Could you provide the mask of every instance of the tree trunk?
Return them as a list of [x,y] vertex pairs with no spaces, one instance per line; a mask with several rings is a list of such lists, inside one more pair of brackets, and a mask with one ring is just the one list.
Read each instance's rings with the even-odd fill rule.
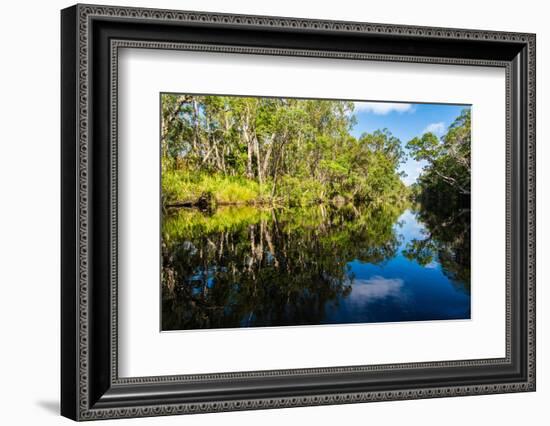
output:
[[196,154],[198,146],[199,138],[199,116],[198,105],[196,99],[193,99],[193,108],[194,116],[193,114],[194,126],[193,148],[193,149]]
[[284,148],[286,140],[286,134],[282,139],[274,161],[273,172],[273,184],[271,196],[272,200],[274,197],[276,192],[276,188],[279,172],[279,165],[281,158],[284,154]]
[[249,118],[248,111],[246,112],[244,120],[241,131],[242,135],[247,147],[247,159],[246,174],[249,179],[253,178],[252,168],[253,148],[253,144],[251,136],[250,137]]
[[262,174],[264,177],[268,175],[269,169],[268,171],[270,157],[273,151],[274,139],[275,139],[274,135],[271,135],[268,139],[264,145],[265,147],[267,144],[267,150],[264,157],[262,167]]
[[253,142],[254,150],[256,158],[257,168],[258,181],[260,185],[261,186],[263,182],[262,175],[262,171],[260,155],[260,151],[258,138],[255,135],[253,138]]

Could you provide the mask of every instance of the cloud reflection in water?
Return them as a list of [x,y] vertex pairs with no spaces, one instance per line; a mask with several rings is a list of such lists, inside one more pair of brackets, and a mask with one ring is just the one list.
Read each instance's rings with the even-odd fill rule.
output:
[[353,281],[352,299],[357,302],[367,303],[386,298],[399,298],[403,297],[402,289],[404,285],[404,280],[397,278],[386,278],[377,275],[367,279],[357,279]]

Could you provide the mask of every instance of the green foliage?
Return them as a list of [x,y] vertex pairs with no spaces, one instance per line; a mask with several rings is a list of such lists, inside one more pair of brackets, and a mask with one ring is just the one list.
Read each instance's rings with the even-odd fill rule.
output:
[[427,133],[408,142],[407,147],[413,158],[426,161],[428,163],[418,181],[423,197],[436,198],[440,199],[470,194],[471,164],[471,112],[469,108],[463,110],[450,127],[447,132],[440,140],[432,133]]
[[202,194],[209,193],[213,194],[218,204],[250,204],[255,202],[261,200],[264,195],[268,193],[269,187],[260,188],[259,184],[255,181],[238,176],[226,176],[218,174],[196,173],[180,170],[168,170],[163,173],[162,180],[162,191],[164,203],[169,204],[176,202],[197,200]]
[[394,200],[406,196],[406,189],[397,170],[405,155],[400,141],[387,130],[366,134],[357,139],[349,134],[355,122],[352,102],[342,101],[178,95],[162,95],[162,178],[163,200],[165,204],[192,200],[211,192],[218,203],[267,203],[275,205],[303,206],[337,199],[346,202],[378,202],[382,200]]
[[443,148],[440,144],[438,138],[434,133],[428,132],[420,137],[416,137],[407,143],[407,147],[412,157],[418,161],[423,160],[431,160],[438,157]]
[[326,187],[320,182],[313,179],[301,179],[297,177],[289,176],[283,176],[279,185],[279,199],[281,204],[291,206],[289,207],[300,206],[305,206],[318,203],[323,200],[327,200]]

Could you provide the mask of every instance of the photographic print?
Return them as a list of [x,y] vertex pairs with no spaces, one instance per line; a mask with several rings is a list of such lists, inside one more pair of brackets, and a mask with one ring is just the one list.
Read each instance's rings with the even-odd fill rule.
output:
[[471,105],[188,94],[164,93],[160,94],[161,234],[161,331],[208,329],[471,319],[470,263]]

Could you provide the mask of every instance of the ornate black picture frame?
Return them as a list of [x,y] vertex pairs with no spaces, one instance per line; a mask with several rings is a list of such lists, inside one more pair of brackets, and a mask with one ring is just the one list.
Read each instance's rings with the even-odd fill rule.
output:
[[[517,33],[220,14],[88,5],[76,5],[61,12],[62,88],[61,152],[62,168],[62,264],[61,305],[62,337],[61,414],[75,420],[149,416],[255,409],[527,391],[535,391],[535,34]],[[117,338],[117,51],[122,47],[189,50],[443,64],[496,66],[506,69],[506,163],[506,354],[505,358],[419,363],[352,366],[328,366],[324,368],[171,376],[123,378],[118,377]]]

